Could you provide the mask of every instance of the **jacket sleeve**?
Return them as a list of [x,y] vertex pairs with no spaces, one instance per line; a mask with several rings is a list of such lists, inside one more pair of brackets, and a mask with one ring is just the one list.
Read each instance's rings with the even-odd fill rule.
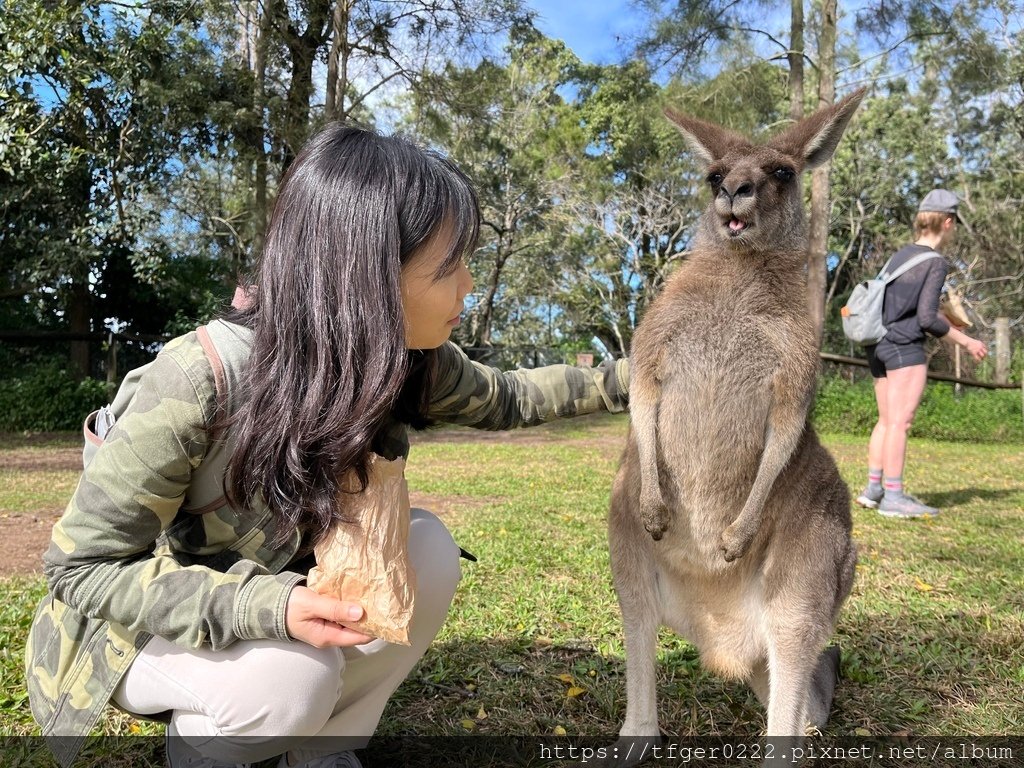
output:
[[460,348],[450,342],[439,348],[438,371],[432,394],[429,416],[439,420],[484,429],[499,430],[536,425],[556,418],[586,414],[602,410],[618,413],[628,406],[629,360],[606,361],[596,368],[553,365],[535,369],[522,369],[506,372],[471,361]]
[[947,263],[944,259],[930,259],[929,268],[925,276],[919,296],[917,310],[917,318],[922,330],[926,331],[937,337],[941,337],[947,334],[950,328],[950,324],[939,311],[939,306],[943,287],[948,269]]
[[[161,534],[173,526],[194,470],[204,458],[207,442],[204,428],[215,402],[211,369],[199,345],[169,343],[141,379],[136,394],[87,467],[66,510],[53,529],[50,546],[44,556],[45,571],[52,595],[82,614],[157,635],[182,646],[222,648],[239,639],[287,639],[283,610],[291,589],[301,576],[291,573],[272,575],[252,560],[238,560],[225,573],[200,565],[181,564]],[[191,359],[177,351],[182,345],[192,350]]]

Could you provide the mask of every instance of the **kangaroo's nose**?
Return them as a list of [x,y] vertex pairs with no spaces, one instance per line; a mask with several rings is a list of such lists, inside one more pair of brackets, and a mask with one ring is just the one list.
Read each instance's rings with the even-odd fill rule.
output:
[[721,188],[730,200],[740,197],[748,197],[753,195],[754,189],[754,185],[749,181],[743,181],[732,189],[728,183],[723,184]]

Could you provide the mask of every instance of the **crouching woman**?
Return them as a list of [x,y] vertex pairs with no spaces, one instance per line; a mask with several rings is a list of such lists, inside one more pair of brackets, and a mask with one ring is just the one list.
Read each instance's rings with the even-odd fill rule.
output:
[[[389,698],[428,647],[443,623],[459,579],[459,549],[437,516],[412,510],[406,550],[417,584],[408,647],[365,635],[350,626],[363,617],[365,607],[316,593],[305,585],[312,547],[339,523],[338,499],[343,478],[355,476],[364,487],[375,455],[391,461],[408,455],[407,430],[443,421],[494,430],[533,425],[561,416],[625,409],[628,369],[624,360],[593,369],[558,366],[506,373],[471,362],[449,339],[473,284],[464,259],[476,248],[479,208],[470,182],[449,160],[403,140],[333,123],[312,139],[289,168],[276,202],[248,301],[214,324],[169,342],[137,382],[137,389],[87,467],[44,557],[49,592],[36,611],[25,662],[32,712],[64,764],[70,764],[109,703],[131,714],[168,722],[168,757],[171,767],[246,765],[278,756],[281,767],[332,768],[360,765],[351,749],[366,745]],[[196,481],[217,455],[224,465],[214,483]]]

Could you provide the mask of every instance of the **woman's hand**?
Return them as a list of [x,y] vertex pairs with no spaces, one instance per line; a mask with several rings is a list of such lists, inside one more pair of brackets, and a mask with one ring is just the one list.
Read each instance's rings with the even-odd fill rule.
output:
[[976,361],[980,361],[987,356],[987,347],[982,341],[968,337],[965,346],[967,350]]
[[347,647],[369,642],[372,638],[346,626],[343,623],[357,621],[363,617],[364,609],[357,604],[344,602],[318,593],[304,586],[294,586],[286,603],[286,626],[289,636],[318,648],[331,647]]

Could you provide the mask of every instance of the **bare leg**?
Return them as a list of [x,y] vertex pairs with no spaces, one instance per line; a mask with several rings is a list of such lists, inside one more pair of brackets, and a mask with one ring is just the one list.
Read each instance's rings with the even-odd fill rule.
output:
[[888,371],[887,399],[886,404],[888,417],[884,445],[882,466],[886,477],[901,477],[904,470],[908,432],[921,399],[927,379],[927,365],[916,365]]
[[869,468],[879,469],[883,467],[884,446],[888,422],[888,381],[886,377],[874,378],[874,388],[879,416],[878,420],[872,431],[869,443]]

